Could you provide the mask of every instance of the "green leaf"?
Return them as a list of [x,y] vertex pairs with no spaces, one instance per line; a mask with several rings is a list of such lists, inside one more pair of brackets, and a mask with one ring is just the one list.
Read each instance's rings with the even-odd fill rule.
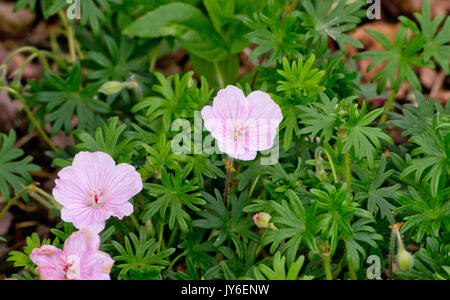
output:
[[41,170],[40,167],[30,163],[34,159],[30,156],[23,157],[24,151],[20,149],[14,149],[14,144],[16,140],[16,133],[12,129],[8,135],[0,133],[0,195],[7,201],[11,199],[10,187],[12,188],[14,193],[17,194],[24,189],[26,185],[32,182],[32,178],[29,172],[37,172]]
[[195,7],[184,3],[176,2],[161,6],[155,10],[148,13],[134,22],[122,32],[125,34],[142,37],[151,38],[169,36],[175,36],[182,47],[183,47],[189,52],[205,60],[212,62],[224,60],[229,54],[226,46],[223,41],[202,11]]

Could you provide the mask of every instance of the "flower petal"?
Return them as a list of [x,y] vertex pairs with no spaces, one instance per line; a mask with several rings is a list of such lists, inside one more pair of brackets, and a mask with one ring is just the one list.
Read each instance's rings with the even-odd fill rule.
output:
[[143,186],[141,175],[136,171],[134,167],[125,163],[117,165],[114,169],[112,169],[109,175],[108,182],[102,186],[103,192],[103,199],[107,207],[111,203],[117,204],[119,203],[123,203],[128,201],[142,190]]
[[84,256],[81,262],[81,279],[86,280],[110,280],[110,272],[113,265],[114,261],[107,253],[100,251],[93,251]]
[[246,114],[246,108],[245,110],[246,103],[246,99],[241,89],[230,85],[225,88],[219,91],[213,102],[213,108],[215,116],[225,122],[228,120],[236,120],[245,118]]
[[115,163],[111,156],[105,153],[101,152],[96,152],[92,153],[88,152],[79,152],[75,157],[72,166],[80,170],[82,174],[86,177],[86,181],[88,184],[89,188],[88,192],[96,190],[97,191],[107,183],[109,179],[109,174],[111,170],[115,168]]
[[67,239],[64,245],[64,254],[68,257],[73,255],[82,258],[89,253],[98,249],[100,245],[100,239],[99,235],[95,233],[88,229],[82,229],[78,231],[71,234]]
[[64,271],[62,267],[48,266],[42,266],[36,268],[35,271],[39,276],[40,281],[41,280],[66,280]]
[[62,250],[51,245],[44,245],[39,248],[35,248],[30,255],[30,259],[38,266],[50,266],[63,268],[65,264],[65,256]]

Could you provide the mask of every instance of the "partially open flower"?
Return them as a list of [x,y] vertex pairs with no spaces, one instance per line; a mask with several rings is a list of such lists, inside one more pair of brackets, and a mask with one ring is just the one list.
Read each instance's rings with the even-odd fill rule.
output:
[[271,219],[271,215],[267,213],[262,212],[258,212],[260,213],[256,213],[253,217],[253,220],[255,224],[258,228],[264,229],[266,228],[277,229],[275,225],[272,224],[274,223],[269,223],[270,219]]
[[95,233],[99,233],[104,229],[106,220],[113,216],[117,217],[121,219],[125,216],[129,216],[133,211],[133,205],[128,201],[141,191],[143,186],[141,177],[134,167],[128,164],[124,163],[116,165],[113,159],[108,154],[101,152],[90,153],[88,152],[80,152],[75,157],[72,165],[63,169],[58,173],[59,179],[57,179],[53,194],[56,200],[63,205],[61,212],[61,218],[66,222],[72,222],[76,228],[87,228]]
[[207,106],[203,108],[201,113],[206,127],[217,141],[220,151],[226,153],[231,157],[242,160],[251,160],[255,159],[257,152],[272,148],[277,129],[283,117],[280,108],[271,98],[269,94],[259,91],[251,92],[246,98],[239,88],[232,86],[228,86],[224,89],[220,90],[214,99],[213,106]]
[[68,237],[64,245],[64,250],[62,250],[50,245],[44,245],[39,248],[35,248],[30,255],[30,259],[37,265],[36,272],[41,280],[110,280],[110,271],[114,262],[108,254],[99,250],[100,240],[99,235],[94,233],[87,229],[82,229]]

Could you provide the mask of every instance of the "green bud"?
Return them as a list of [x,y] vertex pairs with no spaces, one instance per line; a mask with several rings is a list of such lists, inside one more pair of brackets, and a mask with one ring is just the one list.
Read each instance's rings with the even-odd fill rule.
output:
[[123,85],[121,82],[115,81],[109,81],[102,85],[102,87],[98,91],[104,94],[109,95],[115,94],[121,91]]
[[271,215],[267,213],[262,212],[258,212],[260,213],[256,213],[253,217],[253,220],[255,224],[258,228],[265,229],[265,228],[278,229],[271,223],[269,223],[270,219],[271,219]]
[[407,251],[404,249],[400,249],[400,250],[397,255],[397,266],[402,270],[408,272],[412,267],[414,260],[413,256]]

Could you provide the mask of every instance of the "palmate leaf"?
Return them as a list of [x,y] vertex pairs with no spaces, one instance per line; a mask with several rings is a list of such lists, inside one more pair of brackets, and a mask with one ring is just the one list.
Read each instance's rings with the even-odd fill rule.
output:
[[[163,170],[161,174],[161,184],[152,183],[143,185],[151,196],[157,197],[157,199],[144,206],[145,211],[143,217],[145,222],[150,220],[158,211],[162,218],[169,218],[167,223],[170,229],[174,229],[175,223],[179,225],[180,229],[184,232],[188,231],[188,223],[191,219],[185,208],[187,207],[194,211],[200,211],[200,209],[196,206],[205,204],[204,200],[200,198],[201,193],[195,192],[198,188],[195,184],[197,180],[195,179],[190,181],[186,179],[186,172],[177,172],[173,175]],[[167,209],[169,211],[167,217]]]
[[311,251],[317,251],[317,246],[315,236],[322,226],[326,216],[316,216],[316,204],[309,206],[306,210],[297,194],[289,189],[286,193],[289,201],[283,200],[279,203],[276,201],[270,201],[270,206],[273,212],[271,222],[273,222],[278,229],[276,230],[267,230],[262,237],[262,244],[265,245],[271,244],[270,252],[275,253],[278,248],[281,253],[286,253],[287,260],[288,264],[292,263],[295,259],[297,252],[301,245],[306,245]]
[[26,244],[23,248],[23,252],[19,251],[11,251],[7,260],[14,263],[14,267],[22,267],[26,269],[32,269],[35,265],[28,256],[32,253],[33,249],[41,247],[43,245],[50,245],[50,239],[45,239],[41,241],[38,234],[34,232],[32,235],[26,238]]
[[118,163],[130,163],[132,156],[136,154],[135,147],[141,142],[135,141],[131,138],[123,137],[123,133],[127,126],[126,124],[122,124],[118,125],[118,117],[112,117],[108,123],[102,123],[102,126],[97,128],[95,131],[95,135],[91,135],[83,130],[76,133],[81,142],[77,146],[78,150],[93,152],[99,151],[107,153]]
[[[450,44],[449,46],[450,38],[450,17],[442,15],[437,16],[436,18],[432,19],[430,6],[428,0],[422,2],[422,14],[417,13],[413,14],[420,24],[420,31],[415,23],[408,18],[403,16],[399,17],[399,18],[406,26],[412,30],[414,34],[424,36],[426,40],[424,47],[423,57],[425,62],[427,62],[432,58],[436,60],[445,72],[446,74],[450,74]],[[445,18],[445,22],[439,33],[437,32],[441,24]]]
[[228,57],[229,53],[225,43],[209,20],[201,10],[191,5],[179,2],[175,2],[161,6],[138,19],[123,31],[124,35],[129,35],[150,38],[169,36],[174,36],[183,48],[194,55],[211,62],[221,61]]
[[175,251],[174,247],[157,252],[160,243],[154,239],[147,236],[147,232],[144,226],[140,226],[139,235],[137,237],[134,233],[130,233],[129,236],[125,236],[124,242],[124,246],[114,240],[111,242],[118,254],[114,259],[118,268],[121,269],[120,276],[124,277],[129,276],[136,272],[147,274],[148,277],[150,273],[155,272],[161,273],[159,272],[169,265],[167,258]]
[[297,22],[300,13],[294,11],[288,16],[283,19],[284,11],[284,7],[279,6],[282,1],[269,1],[269,4],[267,13],[262,12],[254,13],[253,18],[243,17],[240,19],[252,30],[246,36],[249,41],[258,45],[252,52],[249,58],[251,60],[255,59],[269,52],[267,63],[268,66],[275,62],[281,62],[284,57],[291,59],[298,59],[302,57],[299,51],[304,45],[301,33],[296,32]]
[[313,138],[317,136],[327,141],[331,139],[334,133],[340,109],[340,103],[342,103],[346,100],[339,102],[337,98],[331,100],[324,94],[320,94],[320,101],[314,102],[309,106],[300,106],[300,110],[303,112],[302,117],[300,121],[305,127],[300,130],[300,134],[310,134]]
[[392,213],[395,211],[396,207],[386,199],[393,199],[396,191],[400,190],[400,185],[398,184],[391,186],[382,187],[387,179],[394,173],[393,169],[389,170],[385,172],[387,163],[385,154],[383,155],[380,160],[378,167],[370,172],[364,167],[357,172],[361,179],[353,183],[361,190],[356,194],[356,198],[360,200],[367,200],[367,209],[370,213],[374,213],[379,209],[382,218],[387,218],[392,225],[395,221]]
[[425,184],[425,190],[421,193],[411,186],[408,187],[408,193],[397,193],[395,196],[396,199],[402,206],[398,208],[398,212],[406,212],[408,215],[403,219],[407,221],[401,228],[402,232],[407,232],[411,230],[414,234],[414,239],[419,242],[420,242],[425,235],[430,236],[438,237],[441,230],[448,232],[450,231],[450,188],[440,191],[435,197],[431,194],[429,186]]
[[202,87],[199,89],[192,84],[192,80],[193,72],[188,72],[180,78],[179,74],[165,78],[163,74],[159,73],[154,73],[160,83],[153,86],[153,90],[160,95],[147,97],[143,99],[132,108],[133,113],[143,111],[150,122],[161,117],[164,131],[168,133],[173,120],[180,118],[187,118],[194,115],[194,111],[199,111],[209,100],[212,92],[209,88],[206,80],[202,79],[201,82]]
[[253,224],[252,219],[244,217],[243,207],[247,204],[248,198],[248,193],[242,193],[238,199],[234,194],[231,197],[232,212],[230,216],[228,210],[218,190],[216,188],[214,197],[207,193],[203,193],[203,197],[207,200],[206,210],[199,213],[202,218],[194,221],[192,224],[194,227],[198,227],[206,229],[215,229],[212,235],[214,238],[214,246],[217,247],[222,246],[226,241],[230,241],[235,245],[237,257],[242,258],[245,251],[245,245],[250,240],[259,241],[259,236],[252,230]]
[[312,2],[311,0],[306,0],[301,2],[305,11],[300,14],[303,26],[308,30],[305,38],[312,40],[313,44],[320,43],[322,47],[328,44],[328,37],[330,37],[337,42],[341,50],[346,51],[345,45],[348,44],[352,45],[358,48],[363,48],[362,43],[344,33],[355,28],[357,24],[361,22],[360,11],[365,2],[358,0],[349,4],[344,0],[333,1],[323,0],[317,0]]
[[433,120],[436,114],[439,114],[443,116],[450,116],[450,102],[447,102],[444,108],[440,101],[434,101],[433,98],[426,100],[424,95],[416,90],[415,92],[415,97],[417,102],[417,106],[410,104],[405,104],[402,109],[402,113],[390,112],[390,118],[387,124],[391,124],[404,130],[401,135],[408,136],[419,136],[425,133],[426,128],[433,128]]
[[94,98],[100,86],[98,84],[81,87],[82,81],[82,70],[78,61],[73,66],[68,75],[66,80],[52,72],[44,71],[44,80],[39,87],[34,87],[29,91],[34,93],[32,97],[35,102],[46,104],[45,109],[48,114],[46,121],[52,124],[52,134],[56,134],[61,129],[63,128],[68,135],[72,130],[72,122],[75,115],[78,117],[78,124],[77,129],[81,130],[94,121],[95,113],[106,113],[110,111],[109,105],[101,101]]
[[440,186],[444,188],[447,184],[447,179],[450,172],[450,131],[438,127],[440,123],[442,119],[439,114],[435,116],[433,123],[433,128],[425,128],[425,134],[414,136],[409,140],[419,146],[411,152],[412,156],[417,156],[417,158],[411,160],[411,164],[402,172],[401,177],[404,177],[412,173],[415,173],[415,179],[417,183],[421,180],[430,184],[432,193],[435,197]]
[[378,116],[382,114],[384,108],[377,109],[365,114],[367,104],[365,101],[359,113],[353,105],[349,105],[348,108],[349,119],[341,126],[347,133],[343,140],[344,144],[343,151],[344,153],[352,150],[358,159],[367,159],[370,166],[373,166],[374,160],[374,152],[381,147],[380,140],[383,140],[390,143],[393,143],[392,138],[385,133],[379,128],[369,126]]
[[423,57],[420,53],[426,42],[425,36],[416,36],[409,38],[407,37],[408,30],[406,26],[401,25],[396,34],[393,44],[388,37],[381,32],[370,29],[364,30],[369,34],[383,46],[387,50],[383,51],[368,51],[357,54],[354,59],[362,59],[373,60],[371,64],[368,66],[367,71],[371,70],[376,66],[381,64],[387,62],[383,69],[372,78],[372,81],[379,81],[377,89],[379,95],[385,88],[388,81],[394,91],[398,91],[402,82],[407,79],[413,88],[420,91],[422,90],[421,84],[413,68],[417,66],[431,66],[423,62]]
[[378,248],[377,241],[383,240],[383,235],[377,234],[375,229],[367,225],[367,224],[375,221],[372,219],[366,219],[362,218],[352,224],[352,229],[354,233],[351,239],[345,239],[345,245],[347,253],[347,260],[351,260],[354,266],[356,271],[358,271],[360,267],[361,257],[363,261],[366,256],[366,251],[361,244],[362,242],[369,245],[373,248]]
[[36,172],[41,170],[40,167],[30,163],[34,159],[30,156],[23,157],[24,151],[20,149],[14,149],[14,144],[16,140],[16,135],[15,131],[10,131],[9,136],[0,132],[0,195],[7,201],[9,201],[11,197],[10,190],[10,186],[12,188],[15,194],[19,193],[24,187],[32,181],[32,178],[29,172]]
[[[285,256],[281,256],[280,252],[276,252],[273,258],[272,264],[272,268],[271,268],[265,264],[261,264],[254,268],[254,275],[256,280],[295,280],[299,279],[299,275],[301,269],[303,265],[305,260],[305,256],[299,256],[297,260],[290,265],[286,266],[286,258]],[[309,276],[300,279],[313,279]],[[286,268],[287,266],[287,274],[286,272]]]

